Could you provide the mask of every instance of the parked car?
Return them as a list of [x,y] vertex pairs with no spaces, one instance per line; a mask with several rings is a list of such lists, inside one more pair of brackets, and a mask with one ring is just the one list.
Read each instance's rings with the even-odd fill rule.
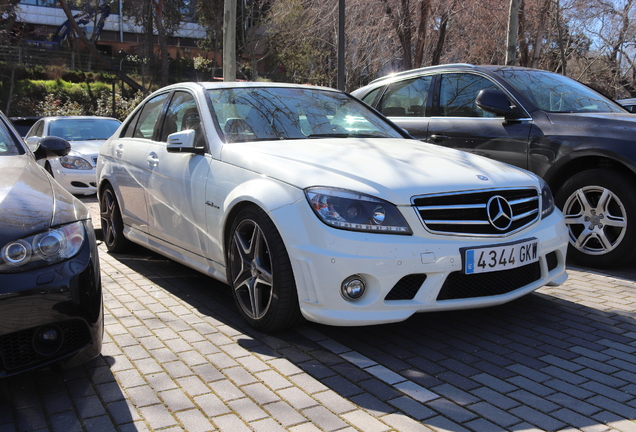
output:
[[636,130],[636,120],[617,104],[582,84],[558,74],[526,68],[456,64],[419,69],[381,78],[351,93],[377,109],[417,139],[478,154],[527,169],[543,177],[554,191],[557,206],[563,210],[569,230],[570,246],[569,257],[579,264],[601,268],[628,264],[636,259],[636,161],[636,147],[632,144]]
[[91,195],[96,193],[96,175],[95,170],[99,148],[104,141],[114,133],[121,124],[119,120],[107,117],[91,116],[55,116],[51,117],[44,117],[35,123],[26,135],[26,142],[31,148],[35,148],[40,138],[48,136],[55,136],[65,139],[70,143],[72,148],[69,154],[60,158],[46,160],[42,162],[49,173],[63,186],[72,193],[78,195]]
[[636,113],[636,98],[627,98],[629,99],[625,99],[617,100],[616,102],[618,103],[631,113]]
[[37,116],[32,116],[28,117],[11,117],[10,120],[14,127],[16,129],[20,136],[24,138],[30,129],[41,117]]
[[268,331],[294,326],[302,316],[312,321],[334,325],[362,325],[402,321],[417,312],[480,307],[505,303],[545,285],[564,282],[567,233],[561,212],[555,209],[549,187],[534,174],[486,158],[413,141],[401,130],[352,97],[332,89],[295,85],[252,83],[180,83],[158,90],[139,105],[101,149],[97,168],[99,197],[105,245],[113,253],[124,251],[130,240],[229,284],[240,314],[254,327]]
[[99,262],[95,236],[89,213],[84,205],[52,179],[36,160],[63,156],[71,150],[68,142],[56,137],[42,137],[34,154],[27,148],[4,114],[0,114],[0,207],[2,211],[0,215],[0,378],[52,364],[70,367],[93,358],[101,352],[103,328],[103,310]]

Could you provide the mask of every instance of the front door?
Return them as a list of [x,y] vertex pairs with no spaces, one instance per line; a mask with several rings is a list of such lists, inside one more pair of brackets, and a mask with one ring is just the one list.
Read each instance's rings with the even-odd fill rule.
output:
[[426,141],[488,157],[526,169],[528,168],[528,143],[533,122],[520,107],[520,117],[512,120],[497,116],[478,107],[475,102],[477,96],[482,89],[500,89],[496,84],[483,76],[467,73],[449,73],[439,75],[439,91],[436,95],[437,102],[433,110],[433,116],[429,119]]

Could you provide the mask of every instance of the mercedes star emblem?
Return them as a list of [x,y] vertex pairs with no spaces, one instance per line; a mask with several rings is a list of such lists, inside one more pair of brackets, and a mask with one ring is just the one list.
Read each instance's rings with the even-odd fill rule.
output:
[[513,219],[513,212],[511,207],[507,200],[501,196],[497,195],[490,198],[487,204],[488,219],[492,226],[501,231],[505,231],[511,226]]

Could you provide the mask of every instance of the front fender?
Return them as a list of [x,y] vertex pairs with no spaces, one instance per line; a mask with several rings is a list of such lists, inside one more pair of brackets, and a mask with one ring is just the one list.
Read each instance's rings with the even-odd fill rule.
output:
[[[305,199],[303,190],[269,178],[263,177],[259,177],[240,184],[227,195],[223,203],[222,208],[223,219],[219,225],[222,231],[219,233],[222,239],[223,255],[223,262],[225,262],[225,248],[227,244],[227,237],[235,216],[242,207],[246,204],[255,205],[259,207],[268,214],[277,209],[288,206]],[[273,217],[272,219],[280,233],[283,229]]]

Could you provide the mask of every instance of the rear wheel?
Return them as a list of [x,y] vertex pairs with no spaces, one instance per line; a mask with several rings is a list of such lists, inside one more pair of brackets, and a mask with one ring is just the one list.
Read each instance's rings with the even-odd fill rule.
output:
[[100,198],[100,216],[104,242],[110,252],[117,253],[123,252],[129,247],[129,240],[124,237],[123,232],[123,221],[117,199],[112,187],[106,186],[102,192]]
[[291,327],[299,323],[302,318],[300,311],[296,287],[289,258],[281,237],[271,219],[259,207],[250,207],[242,210],[233,222],[227,250],[228,280],[232,288],[234,299],[241,315],[254,327],[263,331],[275,331]]
[[636,184],[630,179],[619,173],[603,169],[596,169],[582,172],[570,178],[559,190],[556,195],[556,204],[562,209],[569,232],[570,241],[569,256],[572,260],[580,264],[593,267],[606,268],[625,264],[636,259],[636,249],[633,245],[636,241]]

